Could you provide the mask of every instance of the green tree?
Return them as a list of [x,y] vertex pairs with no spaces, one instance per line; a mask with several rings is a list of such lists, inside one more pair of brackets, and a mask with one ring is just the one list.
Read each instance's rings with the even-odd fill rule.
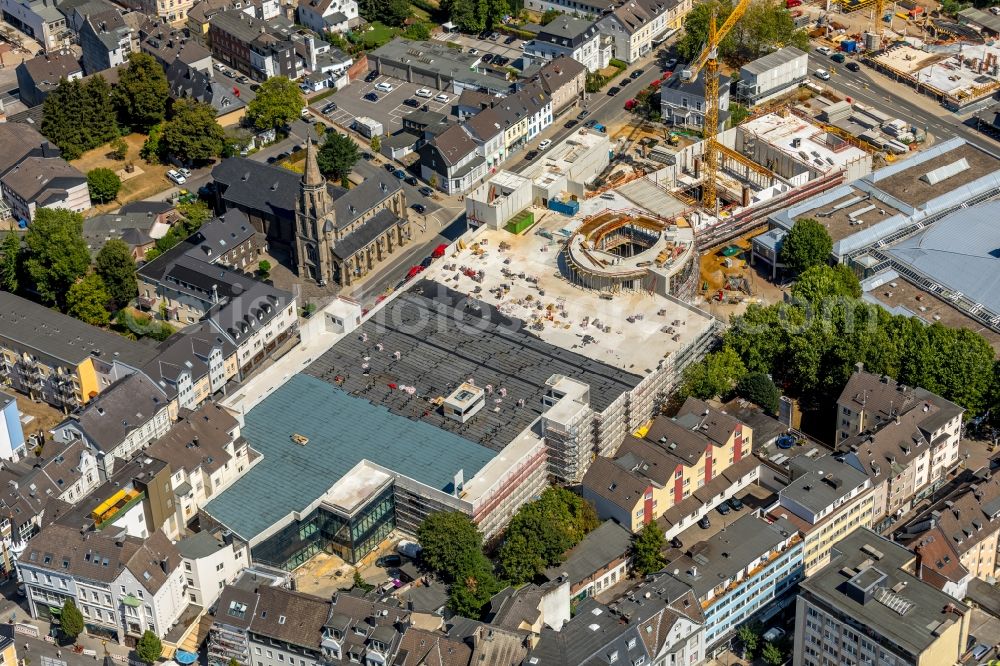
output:
[[63,634],[74,641],[84,631],[84,620],[82,614],[72,599],[67,598],[62,607],[60,615],[60,628]]
[[110,97],[110,87],[102,76],[98,75],[86,80],[61,80],[58,86],[44,100],[41,133],[58,146],[66,160],[76,160],[82,153],[113,140],[118,134],[113,106]]
[[95,262],[95,271],[102,279],[112,300],[118,308],[123,308],[138,295],[136,276],[136,264],[128,245],[120,239],[115,238],[107,241],[98,253]]
[[101,203],[106,203],[115,199],[121,187],[121,180],[115,172],[108,168],[101,167],[93,169],[87,173],[87,180],[89,195],[91,199]]
[[359,158],[359,152],[356,143],[348,137],[332,132],[327,134],[326,138],[317,154],[317,160],[320,171],[324,176],[337,180],[341,180],[348,175]]
[[765,373],[759,372],[745,374],[736,384],[736,393],[742,398],[756,404],[772,415],[777,414],[780,400],[780,393],[776,385]]
[[438,512],[428,515],[417,531],[418,540],[422,547],[421,559],[428,567],[450,582],[457,580],[466,569],[474,569],[480,565],[479,559],[485,560],[482,550],[482,536],[475,525],[467,515],[457,512]]
[[764,644],[761,654],[761,659],[770,666],[780,666],[785,660],[784,656],[779,648],[772,643],[768,642]]
[[162,654],[162,645],[161,641],[157,635],[151,631],[147,629],[138,641],[135,650],[136,654],[140,660],[148,664],[152,664],[158,660]]
[[483,608],[493,595],[500,591],[501,585],[490,570],[488,561],[483,557],[483,561],[463,569],[461,574],[451,586],[449,592],[449,606],[453,613],[474,619],[479,619]]
[[169,88],[164,69],[153,56],[140,52],[134,52],[129,55],[129,64],[120,70],[119,81],[112,91],[112,98],[121,124],[138,132],[147,133],[151,128],[164,120],[169,96]]
[[148,135],[140,151],[140,156],[149,163],[154,164],[159,163],[163,161],[163,147],[162,142],[163,124],[161,123],[150,128]]
[[729,107],[731,117],[730,115],[731,126],[735,127],[742,124],[749,116],[750,112],[748,108],[740,103],[732,102]]
[[177,211],[184,217],[187,222],[184,226],[186,237],[195,231],[212,217],[212,211],[205,202],[199,199],[177,204]]
[[211,105],[185,98],[176,101],[173,107],[173,118],[164,125],[161,140],[162,150],[184,163],[202,163],[222,154],[225,144],[225,132],[215,119],[215,111]]
[[813,266],[828,263],[832,249],[832,239],[823,224],[813,218],[803,218],[796,221],[784,239],[779,254],[779,260],[795,273],[798,274]]
[[727,346],[723,346],[721,350],[709,354],[701,361],[690,365],[683,371],[680,389],[680,394],[685,397],[692,396],[703,399],[727,395],[746,372],[746,368],[742,360],[735,350]]
[[[796,29],[792,15],[785,9],[785,3],[777,0],[755,0],[730,32],[720,43],[719,56],[735,67],[757,58],[773,50],[775,45],[794,46],[808,50],[808,36],[805,30]],[[733,2],[729,0],[711,0],[695,5],[685,18],[683,34],[677,44],[678,52],[684,60],[691,60],[700,52],[706,42],[710,17],[714,10],[717,16],[717,26],[721,26],[733,9]]]
[[110,322],[110,314],[108,309],[111,298],[100,276],[96,274],[89,274],[70,287],[66,297],[67,313],[72,316],[86,323],[102,327]]
[[543,26],[547,25],[564,13],[555,9],[547,9],[542,15],[539,22]]
[[402,36],[408,39],[420,41],[425,41],[431,38],[431,31],[429,27],[426,23],[421,22],[419,23],[414,23],[406,27],[402,34]]
[[121,161],[125,160],[128,154],[128,145],[124,139],[119,137],[112,141],[110,145],[112,153],[112,157],[117,160]]
[[742,648],[744,656],[750,656],[755,652],[759,644],[760,637],[758,633],[753,627],[748,624],[742,624],[737,631],[737,637]]
[[20,285],[20,278],[22,267],[22,243],[20,235],[11,229],[0,243],[0,289],[12,293],[16,293]]
[[381,144],[381,140],[380,136],[376,135],[371,138],[370,143],[370,147],[372,152],[376,153],[380,152]]
[[489,0],[443,0],[440,4],[443,15],[449,16],[450,20],[463,32],[475,33],[483,31],[486,27],[487,5]]
[[373,585],[364,580],[360,573],[359,569],[355,568],[353,575],[353,586],[356,588],[361,590],[366,593],[374,589]]
[[662,552],[665,545],[665,535],[655,520],[646,524],[638,533],[633,536],[632,547],[633,567],[638,576],[642,576],[659,571],[665,566],[666,560],[663,556]]
[[234,657],[233,657],[228,661],[228,666],[242,666],[240,662]]
[[282,129],[299,116],[304,105],[304,97],[297,85],[284,76],[275,76],[268,79],[262,83],[253,100],[247,105],[246,120],[259,131]]
[[259,277],[263,280],[267,280],[269,278],[271,269],[272,268],[271,263],[267,260],[261,260],[258,265],[257,273]]
[[545,569],[545,564],[541,557],[539,552],[528,536],[519,531],[507,534],[497,556],[498,573],[505,580],[515,583],[531,581],[536,575]]
[[86,273],[90,264],[90,253],[82,235],[83,218],[80,214],[63,209],[40,208],[25,236],[28,253],[26,263],[27,271],[44,302],[51,304],[63,305],[68,291],[73,284]]
[[827,264],[823,263],[808,268],[799,275],[791,290],[793,297],[815,304],[831,298],[845,298],[856,299],[860,297],[862,292],[858,278],[849,267],[844,264],[838,264],[832,267]]

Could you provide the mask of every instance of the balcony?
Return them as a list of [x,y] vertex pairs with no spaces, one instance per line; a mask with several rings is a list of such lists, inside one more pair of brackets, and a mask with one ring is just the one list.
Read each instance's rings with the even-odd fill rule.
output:
[[121,489],[110,498],[98,506],[91,514],[96,529],[101,530],[121,514],[128,511],[145,497],[145,493],[135,489]]

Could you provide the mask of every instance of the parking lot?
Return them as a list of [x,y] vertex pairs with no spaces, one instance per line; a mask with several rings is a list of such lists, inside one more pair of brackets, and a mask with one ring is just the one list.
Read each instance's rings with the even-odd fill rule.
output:
[[[386,76],[381,76],[370,82],[360,79],[330,96],[310,105],[315,114],[324,115],[332,122],[350,130],[355,118],[367,116],[382,123],[387,135],[392,134],[402,128],[402,116],[418,109],[402,103],[412,97],[430,110],[450,115],[457,95],[449,91],[431,90],[434,97],[428,98],[416,97],[415,91],[425,86],[405,82]],[[337,103],[338,109],[328,114],[321,114],[320,110],[331,102]],[[387,83],[393,86],[392,92],[383,92],[375,89],[381,83]],[[450,98],[445,102],[437,101],[433,98],[442,93]],[[370,92],[378,96],[378,101],[374,102],[364,99]]]
[[508,37],[502,34],[494,41],[487,39],[481,39],[477,37],[458,33],[434,33],[434,39],[460,44],[464,50],[477,49],[480,55],[491,54],[495,56],[500,55],[510,60],[505,66],[510,66],[520,69],[524,69],[524,64],[517,61],[523,56],[522,49],[525,40],[516,39],[509,44],[505,43]]

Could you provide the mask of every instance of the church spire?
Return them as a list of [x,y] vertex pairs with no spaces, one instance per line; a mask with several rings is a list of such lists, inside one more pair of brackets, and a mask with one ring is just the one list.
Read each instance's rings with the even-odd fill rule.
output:
[[324,184],[324,180],[320,172],[316,155],[316,151],[313,141],[307,139],[305,166],[302,182],[305,187],[319,187]]

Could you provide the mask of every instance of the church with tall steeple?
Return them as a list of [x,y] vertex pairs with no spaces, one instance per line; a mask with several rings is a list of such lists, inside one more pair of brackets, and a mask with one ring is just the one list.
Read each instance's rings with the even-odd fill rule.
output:
[[388,174],[379,174],[346,191],[328,185],[319,168],[315,144],[309,140],[306,150],[305,167],[295,205],[295,263],[299,277],[321,285],[332,284],[348,286],[368,274],[411,240],[411,230],[408,218],[404,192],[397,179]]

